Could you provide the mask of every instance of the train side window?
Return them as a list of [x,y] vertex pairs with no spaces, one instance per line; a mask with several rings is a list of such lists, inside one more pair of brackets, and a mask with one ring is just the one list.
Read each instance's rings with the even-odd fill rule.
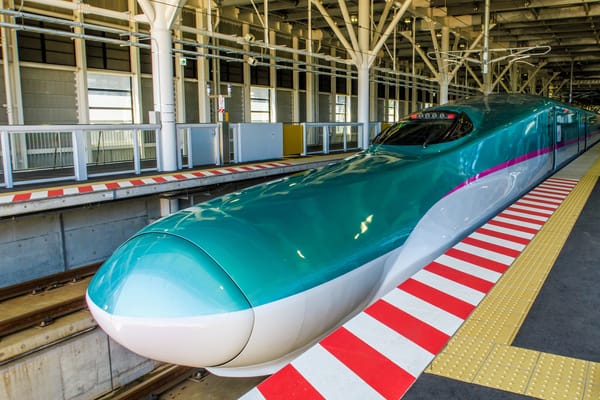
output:
[[466,135],[472,131],[473,125],[471,121],[465,113],[456,113],[448,111],[440,111],[439,110],[413,114],[403,119],[398,123],[389,127],[378,135],[373,141],[374,144],[395,145],[419,145],[426,146],[432,144],[437,144],[456,140]]

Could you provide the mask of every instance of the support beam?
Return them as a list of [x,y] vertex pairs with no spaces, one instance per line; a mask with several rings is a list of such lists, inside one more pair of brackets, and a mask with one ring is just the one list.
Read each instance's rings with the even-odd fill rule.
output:
[[178,159],[177,154],[178,149],[175,125],[175,98],[173,76],[172,47],[172,28],[179,15],[185,0],[166,0],[162,2],[151,2],[147,0],[137,0],[140,6],[150,22],[151,45],[152,51],[153,86],[154,100],[154,111],[160,113],[161,131],[161,136],[158,142],[160,147],[158,161],[158,167],[160,171],[173,171],[177,170]]

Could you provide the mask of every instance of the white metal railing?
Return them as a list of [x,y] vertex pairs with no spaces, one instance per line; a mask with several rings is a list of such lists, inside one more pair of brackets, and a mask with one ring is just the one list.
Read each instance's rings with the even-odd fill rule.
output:
[[[160,125],[143,124],[135,125],[114,125],[20,125],[0,126],[0,140],[2,159],[3,181],[0,185],[11,189],[15,185],[40,183],[72,179],[83,181],[91,177],[124,173],[132,173],[139,174],[143,171],[158,169],[156,160],[160,158]],[[101,165],[111,165],[108,172],[96,167]]]
[[[363,144],[363,124],[358,122],[329,122],[327,123],[302,123],[303,131],[303,156],[310,154],[328,154],[335,151],[344,152],[368,147],[369,143]],[[381,129],[381,122],[372,122],[368,124],[369,134],[369,139],[372,139]]]
[[[16,125],[0,126],[0,180],[0,187],[12,188],[16,185],[31,184],[65,180],[85,181],[90,177],[95,177],[129,173],[139,174],[146,171],[160,171],[161,128],[158,124],[108,125],[34,125],[28,126]],[[198,165],[222,165],[221,124],[176,124],[178,151],[178,168],[192,168]],[[363,123],[303,123],[303,155],[355,150],[369,145],[362,146]],[[381,130],[381,123],[375,122],[368,125],[369,141]]]

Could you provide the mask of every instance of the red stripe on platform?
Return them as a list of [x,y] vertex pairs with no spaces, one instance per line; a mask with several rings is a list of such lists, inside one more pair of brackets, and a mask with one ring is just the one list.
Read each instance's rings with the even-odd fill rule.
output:
[[237,173],[240,171],[235,170],[237,169],[231,168],[226,168],[226,170],[232,173]]
[[488,221],[488,224],[505,228],[519,231],[532,234],[536,234],[540,230],[536,229],[522,226],[492,219],[492,220]]
[[501,217],[518,221],[534,224],[542,226],[547,221],[542,221],[538,220],[515,215],[503,212],[499,214],[498,213],[498,217]]
[[474,232],[490,236],[492,236],[501,239],[506,240],[524,245],[526,245],[532,240],[530,239],[524,238],[497,231],[481,227]]
[[403,311],[392,305],[384,300],[379,300],[365,310],[364,312],[426,350],[435,355],[440,351],[447,342],[449,338],[445,333]]
[[117,182],[110,182],[105,184],[106,188],[111,189],[119,189],[121,187],[119,183]]
[[22,201],[27,201],[31,199],[32,193],[30,192],[28,193],[23,193],[15,194],[13,197],[13,202]]
[[81,186],[77,187],[78,192],[81,193],[86,193],[91,192],[93,191],[93,187],[90,185],[84,185],[86,186]]
[[325,399],[290,363],[274,375],[267,379],[256,387],[267,400],[320,400]]
[[192,176],[193,175],[197,177],[205,177],[206,175],[205,173],[201,172],[192,172]]
[[242,167],[238,167],[246,171],[253,171],[254,169],[250,167],[246,166],[240,166]]
[[490,251],[508,256],[515,258],[519,256],[521,252],[516,250],[482,240],[470,237],[466,237],[462,242],[479,248],[485,249]]
[[180,174],[173,175],[174,178],[178,180],[183,180],[187,179],[187,177],[181,174]]
[[435,274],[451,280],[478,291],[485,293],[489,292],[494,285],[494,283],[486,280],[466,273],[444,265],[436,262],[432,262],[424,269]]
[[257,164],[252,166],[256,167],[260,169],[264,169],[267,168],[267,167],[261,164]]
[[409,277],[405,282],[398,286],[398,288],[418,298],[462,319],[465,320],[475,307],[471,304],[447,294],[435,288],[429,286]]
[[47,197],[54,197],[63,196],[64,194],[64,190],[62,189],[49,189],[47,193]]
[[224,174],[224,172],[220,170],[210,170],[209,172],[217,175]]
[[321,346],[328,351],[386,399],[399,399],[409,388],[416,379],[403,369],[373,348],[361,340],[346,329],[341,327],[320,342]]
[[445,254],[451,257],[453,257],[490,270],[500,273],[504,273],[508,269],[507,265],[479,256],[460,250],[454,248],[450,248]]
[[168,181],[163,177],[158,176],[160,177],[155,177],[151,178],[154,182],[158,183],[162,183]]
[[141,186],[145,184],[143,180],[139,179],[134,179],[129,182],[134,186]]
[[550,207],[542,206],[538,204],[532,204],[524,202],[520,201],[515,202],[512,206],[517,205],[534,208],[541,210],[544,210],[549,212],[552,213],[556,210],[557,206],[553,207]]

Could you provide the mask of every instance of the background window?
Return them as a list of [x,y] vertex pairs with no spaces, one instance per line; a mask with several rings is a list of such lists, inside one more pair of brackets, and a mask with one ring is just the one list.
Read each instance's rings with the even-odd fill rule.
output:
[[104,124],[121,123],[132,123],[133,119],[132,106],[131,83],[129,76],[122,76],[88,73],[88,91],[89,113],[90,123],[100,123]]
[[251,94],[250,92],[251,102],[250,106],[251,112],[251,122],[270,122],[270,92],[268,88],[251,87]]

